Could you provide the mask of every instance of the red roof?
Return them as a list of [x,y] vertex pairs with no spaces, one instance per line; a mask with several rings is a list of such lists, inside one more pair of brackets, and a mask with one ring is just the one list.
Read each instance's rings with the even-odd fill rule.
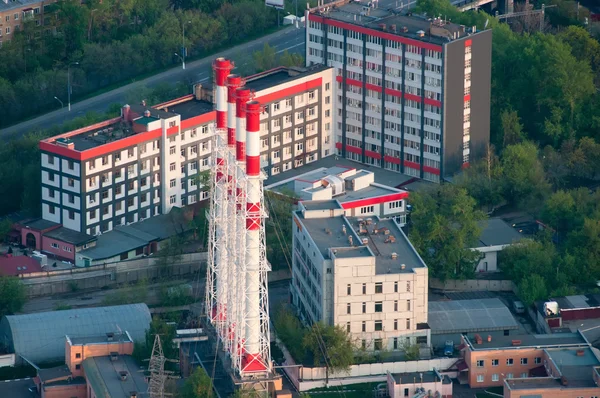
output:
[[42,272],[41,264],[34,259],[30,257],[26,256],[22,256],[8,257],[5,255],[0,255],[0,274],[5,275],[12,276],[16,276],[20,274],[24,274],[34,272]]

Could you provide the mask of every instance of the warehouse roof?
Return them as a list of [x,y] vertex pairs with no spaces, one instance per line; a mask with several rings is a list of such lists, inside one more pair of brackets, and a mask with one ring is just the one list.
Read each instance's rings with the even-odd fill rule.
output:
[[15,353],[24,357],[33,362],[40,363],[64,358],[66,335],[74,338],[95,335],[99,335],[120,330],[127,330],[132,338],[137,341],[145,338],[145,332],[149,327],[151,319],[150,312],[146,304],[132,304],[127,305],[78,309],[61,311],[55,311],[20,315],[4,316],[0,322],[0,336]]
[[500,218],[491,218],[481,222],[482,231],[479,237],[479,243],[483,246],[498,246],[511,244],[523,238],[523,236],[516,230]]
[[[148,387],[143,374],[139,372],[139,367],[131,356],[125,355],[120,355],[114,360],[107,356],[87,358],[83,363],[84,370],[89,383],[97,396],[104,396],[114,398],[130,398],[132,392],[141,393],[146,393]],[[122,379],[122,373],[126,371],[125,380]]]
[[429,302],[428,309],[428,324],[430,325],[432,334],[462,333],[471,332],[505,330],[518,329],[518,324],[506,306],[497,298],[489,299],[445,301],[441,301]]

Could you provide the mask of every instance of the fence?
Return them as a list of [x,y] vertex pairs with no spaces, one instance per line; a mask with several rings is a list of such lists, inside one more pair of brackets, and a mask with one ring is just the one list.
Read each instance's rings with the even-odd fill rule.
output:
[[430,278],[429,283],[430,288],[448,291],[507,291],[516,292],[516,285],[510,280],[477,279],[463,280],[447,280],[443,282],[435,278]]

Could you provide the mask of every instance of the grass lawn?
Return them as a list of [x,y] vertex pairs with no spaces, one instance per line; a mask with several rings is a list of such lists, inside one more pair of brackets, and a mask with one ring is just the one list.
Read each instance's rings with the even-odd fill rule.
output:
[[377,382],[375,383],[365,383],[355,384],[337,387],[321,388],[311,390],[306,392],[313,398],[330,398],[344,396],[347,398],[364,398],[371,397],[374,389],[380,384],[385,382]]

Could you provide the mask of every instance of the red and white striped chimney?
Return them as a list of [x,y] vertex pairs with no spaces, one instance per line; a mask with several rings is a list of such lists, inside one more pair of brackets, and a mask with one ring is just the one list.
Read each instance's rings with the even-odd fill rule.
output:
[[246,288],[245,321],[246,329],[244,335],[244,346],[242,364],[242,370],[249,372],[264,371],[266,367],[265,362],[269,358],[261,358],[261,348],[260,289],[261,229],[262,225],[261,206],[262,183],[260,175],[260,115],[262,108],[258,101],[248,101],[246,105],[246,128],[247,132],[246,139],[247,150],[246,155],[247,192],[246,219],[246,273],[245,284]]
[[240,87],[242,83],[242,78],[238,75],[232,74],[227,77],[227,90],[228,88],[227,99],[228,104],[227,113],[227,143],[229,147],[235,147],[236,141],[236,119],[237,115],[236,110],[236,90]]
[[216,119],[217,119],[216,127],[224,129],[227,128],[227,90],[226,83],[227,77],[230,73],[233,67],[230,60],[220,57],[213,62],[213,67],[215,82]]
[[246,104],[250,98],[251,94],[250,90],[245,88],[238,88],[236,92],[236,160],[239,162],[246,162]]

